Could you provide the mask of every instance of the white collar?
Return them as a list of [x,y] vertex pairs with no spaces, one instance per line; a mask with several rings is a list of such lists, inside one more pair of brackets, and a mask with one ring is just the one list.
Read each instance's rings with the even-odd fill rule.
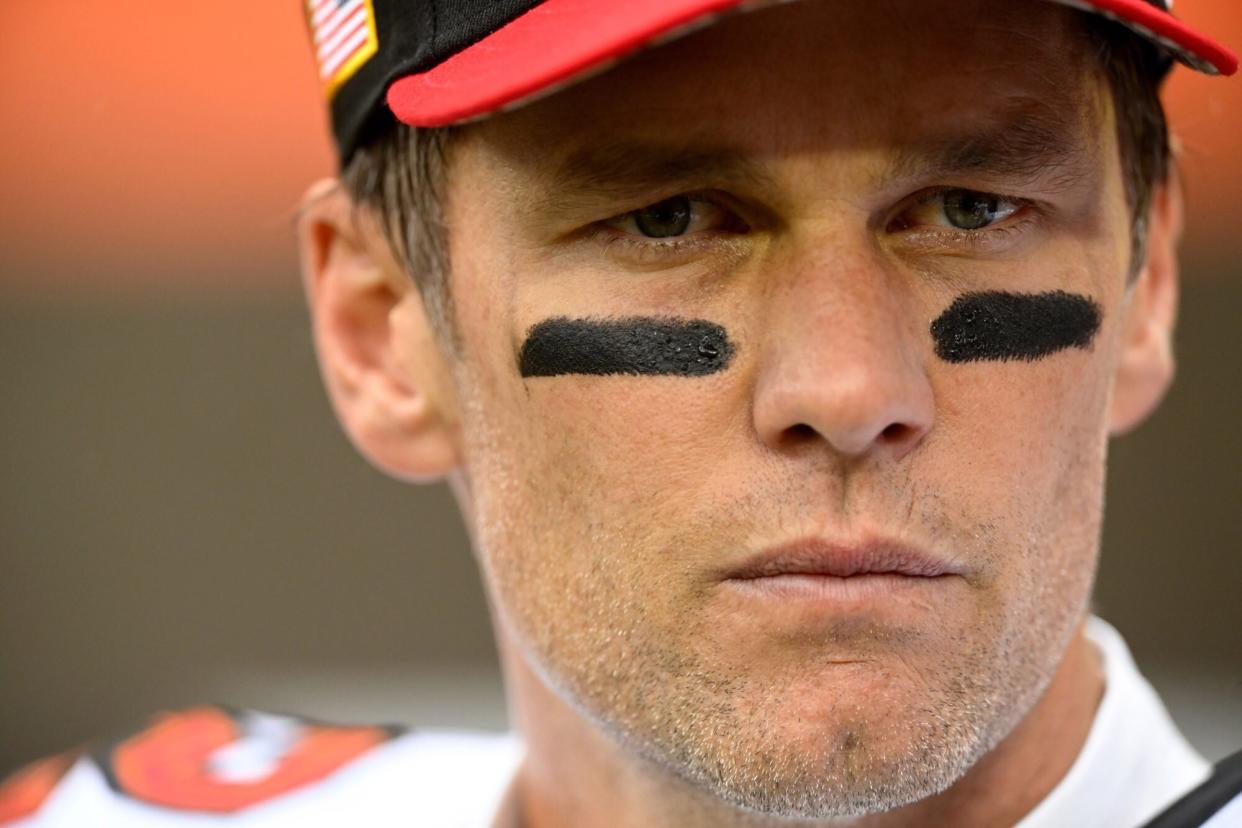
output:
[[1132,828],[1144,823],[1210,775],[1210,764],[1185,741],[1153,688],[1140,673],[1119,631],[1095,615],[1087,620],[1086,634],[1099,652],[1105,670],[1105,690],[1085,744],[1065,777],[1034,810],[1019,822],[1015,828],[1062,828],[1070,824],[1078,828]]

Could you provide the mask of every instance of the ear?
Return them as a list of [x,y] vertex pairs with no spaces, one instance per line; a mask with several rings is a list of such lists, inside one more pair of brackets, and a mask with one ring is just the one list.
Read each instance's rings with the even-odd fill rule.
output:
[[298,222],[298,240],[304,286],[311,313],[314,340],[323,378],[337,417],[356,448],[377,468],[401,480],[424,481],[441,477],[460,464],[457,408],[447,363],[434,336],[417,288],[395,259],[373,213],[354,205],[338,181],[325,181],[313,186],[304,198]]
[[1174,377],[1173,337],[1179,294],[1179,275],[1177,252],[1183,225],[1183,200],[1179,176],[1174,163],[1167,181],[1155,190],[1148,220],[1148,243],[1141,271],[1127,290],[1130,294],[1122,330],[1110,412],[1110,433],[1117,435],[1135,428],[1153,412],[1165,395]]

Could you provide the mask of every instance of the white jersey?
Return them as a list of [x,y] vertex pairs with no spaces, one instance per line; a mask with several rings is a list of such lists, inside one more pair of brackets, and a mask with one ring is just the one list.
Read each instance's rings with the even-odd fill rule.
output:
[[[337,727],[290,717],[205,707],[157,717],[145,730],[121,740],[32,765],[0,786],[0,828],[310,828],[350,825],[362,828],[489,828],[524,753],[516,735],[402,730],[376,727]],[[1207,778],[1211,766],[1184,741],[1151,687],[1139,673],[1119,633],[1094,617],[1087,632],[1102,656],[1107,686],[1085,745],[1065,778],[1016,828],[1138,828]],[[1218,810],[1210,828],[1242,828],[1241,800]]]
[[7,828],[306,828],[353,826],[359,828],[472,827],[489,826],[523,753],[520,741],[512,735],[433,731],[401,732],[385,728],[329,726],[289,717],[204,707],[157,717],[146,730],[113,744],[40,762],[18,773],[0,788],[0,827]]

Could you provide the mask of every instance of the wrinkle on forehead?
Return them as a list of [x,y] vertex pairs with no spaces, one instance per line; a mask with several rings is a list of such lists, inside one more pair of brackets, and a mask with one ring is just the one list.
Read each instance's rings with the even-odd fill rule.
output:
[[956,123],[987,122],[1019,106],[1027,106],[1031,128],[1014,136],[1027,144],[1053,136],[1058,123],[1097,113],[1091,84],[1085,83],[1091,64],[1076,13],[1051,3],[984,2],[980,0],[804,0],[734,16],[704,31],[647,52],[602,75],[519,110],[470,127],[507,168],[534,167],[545,173],[576,149],[629,141],[708,146],[760,158],[799,155],[831,146],[838,149],[890,148],[951,134]]
[[1024,97],[1010,101],[968,120],[972,128],[916,138],[897,147],[883,174],[886,179],[906,180],[931,175],[974,175],[1020,183],[1042,182],[1044,191],[1068,189],[1092,174],[1099,151],[1104,144],[1098,130],[1090,129],[1099,117],[1095,108],[1052,105],[1047,100]]

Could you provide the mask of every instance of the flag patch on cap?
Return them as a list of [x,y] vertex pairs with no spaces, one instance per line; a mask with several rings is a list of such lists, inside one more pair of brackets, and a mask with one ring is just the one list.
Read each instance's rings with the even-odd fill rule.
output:
[[321,79],[329,98],[378,51],[378,40],[372,0],[306,0],[306,8]]

